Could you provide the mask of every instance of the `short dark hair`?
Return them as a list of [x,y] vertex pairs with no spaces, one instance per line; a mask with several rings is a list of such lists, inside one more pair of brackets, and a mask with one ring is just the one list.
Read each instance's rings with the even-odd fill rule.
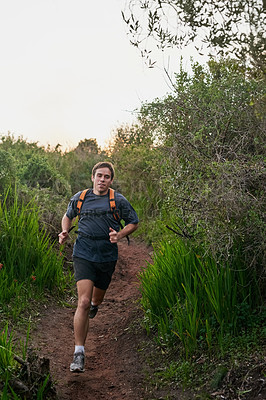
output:
[[92,172],[93,177],[95,176],[96,170],[100,169],[101,168],[108,168],[110,170],[111,174],[111,179],[113,180],[115,172],[112,163],[108,162],[99,162],[93,167]]

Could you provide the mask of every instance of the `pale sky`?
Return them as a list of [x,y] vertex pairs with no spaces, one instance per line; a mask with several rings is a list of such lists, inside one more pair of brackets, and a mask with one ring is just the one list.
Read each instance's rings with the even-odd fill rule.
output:
[[[21,136],[28,141],[34,141],[46,147],[49,143],[53,148],[59,142],[65,150],[75,147],[81,139],[96,138],[99,145],[103,146],[113,130],[120,125],[134,120],[131,111],[139,108],[142,102],[150,101],[157,97],[162,97],[170,91],[162,66],[168,66],[169,58],[160,56],[158,66],[153,69],[147,68],[136,49],[130,45],[120,11],[124,8],[125,0],[0,0],[0,135],[6,135],[8,131],[16,137]],[[177,71],[181,54],[172,52],[170,60],[172,67]],[[181,53],[186,61],[192,55],[197,60],[197,54],[187,50]]]

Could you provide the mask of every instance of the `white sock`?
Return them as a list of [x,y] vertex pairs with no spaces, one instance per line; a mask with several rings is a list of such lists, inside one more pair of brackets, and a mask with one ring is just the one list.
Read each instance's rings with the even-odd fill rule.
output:
[[83,354],[85,352],[84,347],[84,346],[79,345],[75,345],[75,352],[74,353],[82,352]]

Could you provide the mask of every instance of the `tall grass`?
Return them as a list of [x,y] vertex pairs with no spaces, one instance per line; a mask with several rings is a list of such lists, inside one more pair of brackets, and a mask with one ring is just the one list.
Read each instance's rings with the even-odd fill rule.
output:
[[9,314],[15,317],[26,307],[29,300],[41,296],[44,290],[63,290],[65,284],[65,280],[63,272],[63,260],[55,250],[55,244],[53,244],[43,228],[40,227],[39,219],[40,221],[39,211],[34,199],[25,205],[19,201],[17,193],[13,192],[9,189],[0,203],[0,311]]
[[15,362],[13,356],[13,339],[12,332],[9,336],[8,330],[8,326],[6,325],[4,329],[0,334],[0,381],[1,381],[5,382],[9,380],[12,370],[15,368]]
[[252,309],[256,303],[256,296],[252,294],[254,276],[252,281],[246,272],[236,260],[235,265],[228,265],[218,266],[211,257],[194,252],[190,246],[181,241],[173,243],[163,242],[155,254],[153,263],[149,263],[140,275],[142,298],[141,302],[146,315],[147,329],[155,328],[158,332],[159,340],[169,344],[174,344],[177,339],[181,342],[187,356],[195,351],[203,341],[210,349],[218,343],[222,348],[222,339],[225,333],[235,335],[244,328],[243,321],[247,315],[243,315],[245,308]]

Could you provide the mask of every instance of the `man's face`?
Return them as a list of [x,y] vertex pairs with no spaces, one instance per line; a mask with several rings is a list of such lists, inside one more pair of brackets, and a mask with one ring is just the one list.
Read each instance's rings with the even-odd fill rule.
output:
[[99,195],[106,195],[113,181],[111,178],[111,171],[106,167],[104,168],[100,168],[95,171],[95,176],[92,175],[93,189],[94,194]]

